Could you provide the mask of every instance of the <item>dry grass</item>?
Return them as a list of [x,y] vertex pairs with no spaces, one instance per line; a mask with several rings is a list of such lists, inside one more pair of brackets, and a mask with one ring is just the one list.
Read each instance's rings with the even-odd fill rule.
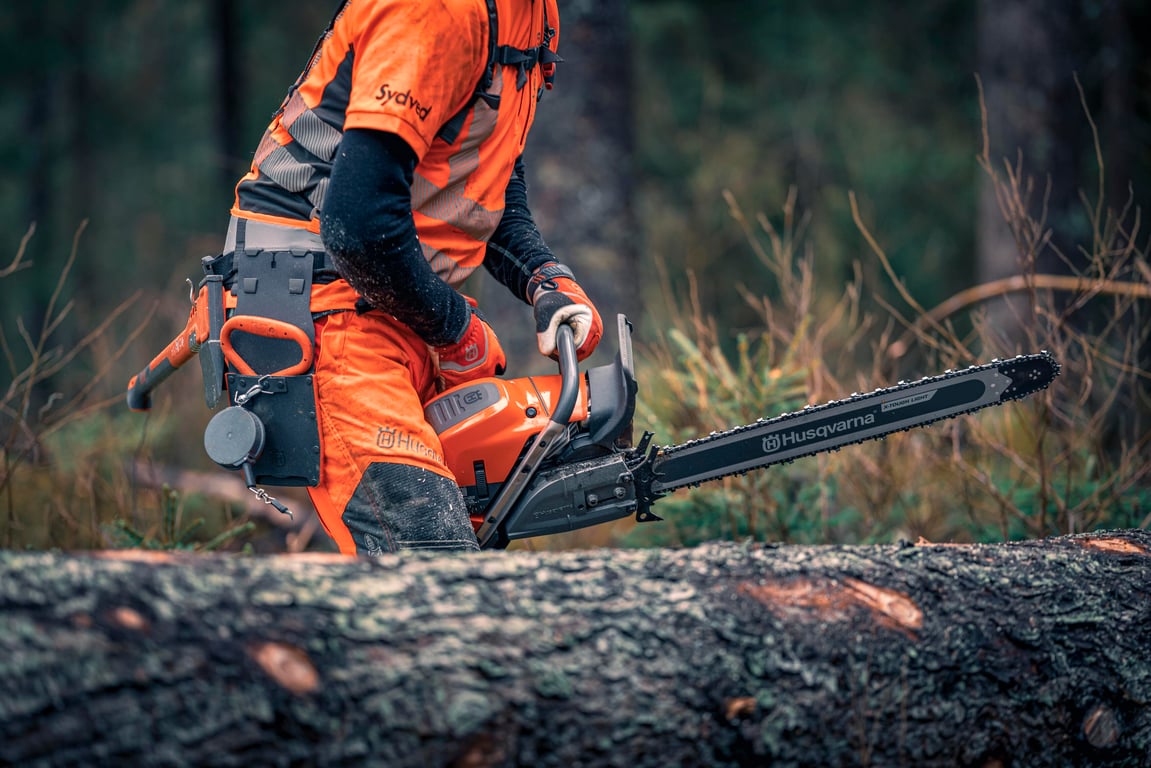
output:
[[715,537],[746,537],[775,541],[992,540],[1151,524],[1150,398],[1146,365],[1151,269],[1139,241],[1141,214],[1129,202],[1116,211],[1104,205],[1101,151],[1098,192],[1082,199],[1094,235],[1075,257],[1053,252],[1067,267],[1067,274],[1038,274],[1039,257],[1055,248],[1036,180],[1026,175],[1021,157],[1013,163],[993,161],[985,140],[980,160],[1017,247],[1019,275],[961,291],[935,308],[925,308],[908,292],[852,194],[849,199],[856,226],[900,300],[884,303],[878,290],[870,290],[882,311],[862,312],[862,268],[837,300],[821,302],[814,288],[815,255],[802,241],[803,227],[792,196],[784,203],[782,231],[760,214],[753,224],[729,195],[732,217],[743,228],[750,250],[778,283],[777,298],[742,295],[759,312],[761,330],[737,338],[734,352],[725,351],[715,328],[692,294],[669,300],[672,326],[665,338],[645,355],[640,387],[644,404],[636,423],[656,425],[657,438],[674,442],[873,387],[1025,352],[1048,350],[1063,364],[1063,375],[1043,394],[945,423],[675,495],[655,507],[667,523],[618,531],[624,541],[682,544]]
[[[0,352],[11,379],[0,395],[0,544],[6,548],[87,549],[118,545],[195,548],[222,544],[248,528],[242,505],[214,503],[198,493],[175,492],[166,485],[141,483],[135,466],[150,466],[152,439],[174,432],[188,418],[166,400],[157,419],[128,413],[124,405],[124,352],[152,331],[152,310],[141,311],[140,293],[130,295],[89,328],[76,319],[76,303],[67,297],[84,230],[82,225],[74,235],[72,246],[32,332],[22,318],[1,318]],[[36,228],[30,227],[11,262],[0,271],[0,281],[33,267],[25,255]],[[201,441],[198,433],[193,440],[180,440],[186,454]],[[197,404],[185,396],[182,403]]]
[[[1147,364],[1151,270],[1141,238],[1141,212],[1128,201],[1116,209],[1103,200],[1104,172],[1097,141],[1098,189],[1082,197],[1092,236],[1073,254],[1057,252],[1044,205],[1051,181],[1029,176],[1022,157],[1000,162],[991,156],[986,136],[979,160],[1019,254],[1017,275],[964,289],[935,307],[923,307],[907,289],[882,246],[882,222],[872,226],[854,194],[849,199],[857,230],[898,298],[884,303],[882,286],[865,286],[861,264],[837,296],[816,289],[817,260],[793,192],[783,203],[777,225],[766,215],[748,216],[731,194],[725,196],[732,219],[744,234],[749,254],[776,282],[772,298],[737,286],[736,295],[755,311],[756,327],[729,339],[703,307],[693,279],[685,295],[675,295],[664,271],[666,332],[637,340],[640,389],[636,425],[666,445],[872,388],[1022,352],[1048,350],[1063,364],[1063,375],[1043,394],[935,426],[675,494],[655,506],[666,522],[647,526],[622,523],[519,546],[538,548],[611,544],[686,544],[713,538],[829,543],[897,540],[994,540],[1151,524],[1151,399]],[[196,375],[182,374],[166,384],[148,418],[123,410],[123,353],[132,344],[155,349],[163,339],[141,337],[182,322],[175,314],[150,325],[136,294],[80,335],[66,288],[81,242],[81,227],[34,334],[20,319],[0,318],[0,350],[12,380],[0,393],[0,540],[4,547],[209,546],[232,542],[256,514],[235,496],[238,480],[207,466],[228,487],[212,492],[210,475],[196,472],[202,427],[207,420]],[[31,228],[0,278],[6,281],[31,266],[25,258]],[[308,547],[316,522],[305,517],[286,546]],[[1036,266],[1052,255],[1067,266],[1063,274],[1042,274]],[[178,493],[158,478],[170,464],[181,479]]]

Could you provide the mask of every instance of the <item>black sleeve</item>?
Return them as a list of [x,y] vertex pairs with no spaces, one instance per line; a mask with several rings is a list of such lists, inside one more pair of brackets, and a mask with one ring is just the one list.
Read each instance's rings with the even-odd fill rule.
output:
[[394,134],[367,129],[348,129],[344,134],[335,158],[320,218],[322,239],[339,272],[371,306],[387,312],[414,330],[430,346],[442,346],[460,340],[470,320],[470,311],[463,297],[436,275],[422,253],[411,212],[411,189],[417,157],[404,140]]
[[529,303],[531,298],[526,295],[529,279],[534,271],[544,263],[556,260],[537,228],[528,206],[524,167],[521,157],[516,162],[505,195],[505,208],[500,222],[488,243],[484,263],[487,270],[516,296]]

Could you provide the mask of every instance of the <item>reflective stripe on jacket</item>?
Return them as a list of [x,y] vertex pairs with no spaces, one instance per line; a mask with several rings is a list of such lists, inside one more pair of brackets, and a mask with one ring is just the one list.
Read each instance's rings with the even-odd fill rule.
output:
[[[470,103],[488,62],[488,12],[485,0],[350,0],[334,21],[308,65],[269,126],[255,154],[250,172],[237,184],[234,216],[305,228],[316,233],[332,165],[344,128],[367,128],[398,133],[419,157],[412,189],[413,214],[423,253],[441,279],[457,288],[483,261],[487,240],[502,217],[505,189],[535,116],[536,102],[544,80],[540,67],[498,66],[489,94],[500,98],[498,112],[484,99],[474,100],[453,143],[437,137],[442,126]],[[546,42],[554,51],[559,35],[546,36],[547,26],[558,32],[556,0],[496,0],[499,44],[526,50]]]

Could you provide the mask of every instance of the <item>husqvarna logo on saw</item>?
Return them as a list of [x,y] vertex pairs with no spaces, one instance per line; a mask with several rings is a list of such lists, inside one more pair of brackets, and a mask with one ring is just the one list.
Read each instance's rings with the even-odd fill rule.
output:
[[855,430],[875,424],[875,413],[870,413],[854,416],[827,424],[805,429],[796,429],[781,433],[765,436],[762,440],[762,449],[765,454],[773,453],[782,449],[798,446],[812,441],[826,439],[835,435]]

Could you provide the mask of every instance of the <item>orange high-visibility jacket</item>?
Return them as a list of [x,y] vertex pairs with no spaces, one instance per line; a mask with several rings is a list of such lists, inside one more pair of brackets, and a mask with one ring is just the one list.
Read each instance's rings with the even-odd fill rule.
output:
[[[486,0],[350,0],[342,8],[265,133],[248,174],[237,184],[233,216],[301,227],[318,234],[325,191],[342,132],[351,127],[395,132],[411,146],[418,159],[412,190],[413,215],[423,254],[439,277],[456,288],[483,262],[487,240],[502,217],[505,190],[517,157],[522,153],[544,82],[543,67],[497,66],[488,95],[498,98],[498,109],[489,105],[495,98],[474,98],[489,61],[489,15]],[[498,18],[498,45],[523,50],[545,45],[554,52],[558,42],[558,11],[555,0],[494,0]],[[460,130],[450,141],[440,133],[444,125],[466,108]]]

